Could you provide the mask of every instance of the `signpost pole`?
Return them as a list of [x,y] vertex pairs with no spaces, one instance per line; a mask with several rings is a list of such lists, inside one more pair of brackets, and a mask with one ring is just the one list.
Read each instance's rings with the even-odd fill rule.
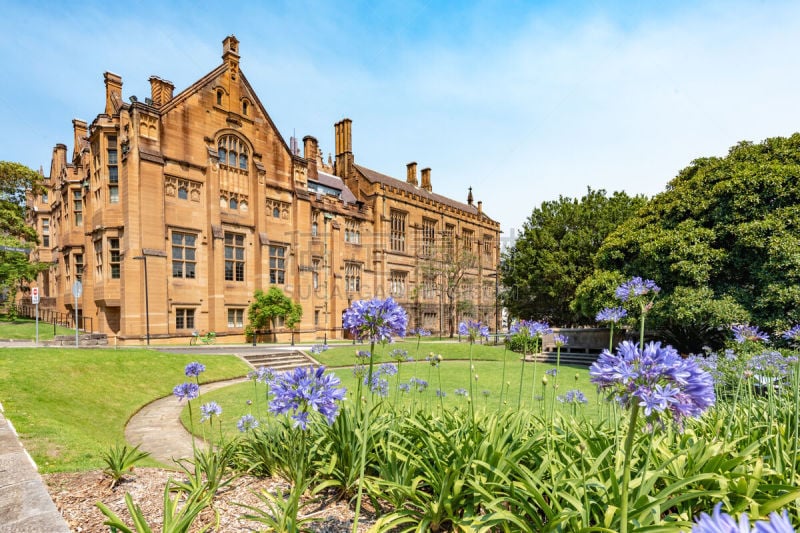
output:
[[32,302],[35,306],[35,340],[35,344],[38,348],[39,340],[39,291],[38,287],[31,287],[31,298]]
[[79,306],[78,299],[82,293],[82,283],[79,281],[75,281],[72,286],[72,292],[74,297],[75,319],[75,347],[79,349],[79,331],[78,333],[79,325],[78,321],[79,317]]

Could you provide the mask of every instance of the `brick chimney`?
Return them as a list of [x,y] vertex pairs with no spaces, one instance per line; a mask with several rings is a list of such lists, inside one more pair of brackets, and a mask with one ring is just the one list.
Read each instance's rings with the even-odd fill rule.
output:
[[417,176],[417,162],[412,162],[407,164],[407,183],[408,183],[416,187],[418,185]]
[[151,97],[154,107],[160,107],[169,102],[173,97],[174,85],[171,81],[164,80],[156,76],[151,76],[149,79],[151,86]]
[[312,136],[306,136],[303,138],[304,148],[303,156],[308,162],[308,178],[313,179],[318,179],[318,142],[316,138]]
[[482,214],[482,201],[478,201],[477,204],[478,213],[479,215]]
[[104,72],[104,78],[106,93],[105,114],[110,115],[115,114],[118,109],[118,107],[122,102],[122,96],[121,92],[122,88],[122,79],[119,75],[109,72]]
[[432,187],[430,178],[431,174],[431,168],[424,168],[421,172],[421,188],[429,192],[432,192]]
[[335,168],[335,174],[344,180],[348,178],[353,164],[352,143],[352,136],[351,129],[352,121],[348,118],[346,118],[335,124],[335,149],[336,153]]

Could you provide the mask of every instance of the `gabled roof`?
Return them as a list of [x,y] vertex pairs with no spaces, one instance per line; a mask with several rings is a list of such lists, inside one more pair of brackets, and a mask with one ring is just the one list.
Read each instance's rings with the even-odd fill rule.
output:
[[341,178],[324,172],[318,171],[318,175],[317,179],[308,178],[308,181],[316,182],[324,186],[341,191],[341,198],[344,202],[352,204],[356,203],[357,199],[350,189],[346,186]]
[[[431,192],[402,180],[397,179],[356,164],[355,167],[369,183],[379,183],[391,186],[403,191],[425,198],[474,215],[478,215],[478,210],[476,206],[462,203],[441,195]],[[494,221],[484,213],[480,215],[489,220]]]

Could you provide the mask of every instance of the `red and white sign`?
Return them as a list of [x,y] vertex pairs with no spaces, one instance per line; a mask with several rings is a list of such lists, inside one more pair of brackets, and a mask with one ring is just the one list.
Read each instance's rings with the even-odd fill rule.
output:
[[38,305],[40,300],[39,291],[38,287],[32,287],[31,290],[31,300],[34,305]]

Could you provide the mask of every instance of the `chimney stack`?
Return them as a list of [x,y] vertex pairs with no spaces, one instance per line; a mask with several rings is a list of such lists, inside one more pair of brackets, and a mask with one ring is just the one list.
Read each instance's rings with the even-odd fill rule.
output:
[[312,136],[306,136],[303,139],[304,147],[303,157],[308,161],[308,177],[311,179],[318,179],[318,142],[316,138]]
[[335,124],[335,150],[336,154],[335,167],[335,174],[344,180],[349,177],[353,161],[352,146],[351,119],[346,118]]
[[478,213],[479,215],[482,214],[482,201],[478,201],[477,204]]
[[407,164],[407,183],[408,183],[416,187],[418,185],[417,176],[417,162],[412,162]]
[[430,179],[431,173],[431,169],[428,167],[421,170],[421,188],[428,192],[432,192],[431,180]]
[[122,79],[119,75],[108,72],[104,72],[104,79],[106,91],[105,115],[114,115],[118,109],[118,107],[122,102],[122,96],[121,92],[122,86]]
[[151,97],[154,107],[160,107],[169,102],[173,97],[174,85],[171,81],[164,80],[156,76],[151,76],[149,79],[151,86]]

